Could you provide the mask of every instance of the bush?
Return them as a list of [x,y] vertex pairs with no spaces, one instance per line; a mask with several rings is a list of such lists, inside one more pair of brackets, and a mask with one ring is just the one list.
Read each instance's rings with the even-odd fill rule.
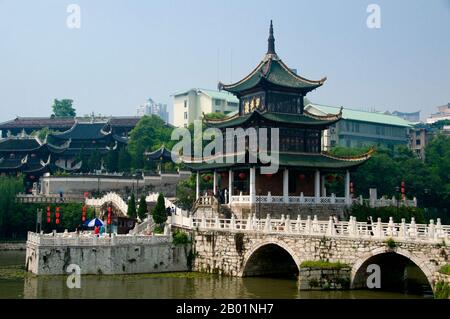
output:
[[317,261],[305,261],[300,264],[300,268],[304,268],[323,269],[339,269],[346,268],[350,267],[347,264],[339,262],[332,262],[321,260]]
[[436,284],[434,293],[434,297],[437,299],[449,299],[450,297],[450,288],[449,284],[443,281],[438,281]]
[[164,197],[162,193],[160,193],[158,197],[156,206],[153,210],[152,214],[155,224],[160,225],[166,222],[167,218],[167,214],[165,206],[165,202]]
[[448,264],[443,266],[442,266],[439,271],[439,272],[443,274],[450,275],[450,264]]
[[187,233],[180,231],[176,231],[173,235],[173,243],[176,245],[186,244],[189,243],[189,238]]
[[397,245],[395,241],[391,238],[389,238],[389,239],[385,241],[385,242],[390,249],[394,249]]
[[136,218],[137,214],[136,209],[136,203],[134,193],[132,193],[130,198],[128,202],[127,216],[130,218]]
[[372,216],[375,222],[379,218],[381,218],[382,222],[388,222],[390,217],[393,217],[394,222],[400,223],[402,218],[405,218],[406,222],[410,221],[413,216],[415,219],[416,223],[426,223],[424,216],[424,212],[422,208],[400,206],[399,208],[393,206],[383,207],[377,207],[373,208],[366,205],[354,205],[351,207],[350,214],[353,216],[359,221],[365,222],[369,216]]
[[142,195],[140,199],[138,211],[138,215],[141,220],[143,220],[146,218],[148,211],[147,207],[146,196],[144,195]]
[[156,234],[160,234],[164,233],[164,227],[163,227],[159,225],[155,225],[153,232]]

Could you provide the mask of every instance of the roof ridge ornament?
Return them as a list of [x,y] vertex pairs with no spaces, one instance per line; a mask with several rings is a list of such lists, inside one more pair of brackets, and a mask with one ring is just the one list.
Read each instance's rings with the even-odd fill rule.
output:
[[269,35],[268,42],[268,49],[267,54],[271,54],[276,55],[275,48],[275,40],[273,32],[273,24],[271,19],[270,21]]

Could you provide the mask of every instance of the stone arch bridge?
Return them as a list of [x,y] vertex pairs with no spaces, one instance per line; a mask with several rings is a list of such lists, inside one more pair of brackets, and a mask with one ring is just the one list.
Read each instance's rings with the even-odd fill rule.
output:
[[289,271],[298,272],[302,262],[322,260],[345,263],[350,267],[350,284],[353,289],[365,286],[367,274],[367,266],[371,264],[380,264],[380,268],[387,266],[387,276],[393,269],[403,271],[406,264],[415,265],[420,269],[429,285],[433,288],[439,268],[449,262],[450,226],[442,226],[438,218],[436,225],[432,220],[428,225],[414,223],[414,217],[408,225],[403,219],[401,223],[394,223],[392,219],[387,223],[378,222],[370,225],[366,223],[357,222],[352,216],[348,222],[319,221],[312,218],[292,220],[288,217],[274,220],[269,216],[261,221],[254,216],[245,220],[210,218],[197,218],[175,215],[170,220],[173,226],[192,231],[195,255],[194,270],[236,276],[250,276],[282,273]]

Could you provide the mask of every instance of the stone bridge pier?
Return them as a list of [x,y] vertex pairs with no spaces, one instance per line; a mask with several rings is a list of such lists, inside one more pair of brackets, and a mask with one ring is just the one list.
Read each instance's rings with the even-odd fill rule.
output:
[[[370,238],[353,238],[290,234],[275,234],[259,232],[204,230],[192,230],[194,255],[194,270],[198,271],[235,276],[252,276],[286,274],[291,275],[298,274],[302,261],[320,261],[339,262],[347,264],[350,268],[350,287],[355,288],[365,287],[367,278],[371,273],[367,271],[367,267],[372,264],[380,265],[381,279],[383,287],[401,284],[406,275],[405,267],[413,268],[433,287],[439,268],[447,263],[450,249],[445,245],[434,242],[412,241],[396,241],[389,246],[386,240]],[[398,278],[392,278],[396,272]]]

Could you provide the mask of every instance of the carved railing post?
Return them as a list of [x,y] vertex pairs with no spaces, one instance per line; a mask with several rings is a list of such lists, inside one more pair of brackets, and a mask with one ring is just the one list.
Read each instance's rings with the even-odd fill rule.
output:
[[381,239],[384,237],[384,233],[382,225],[381,218],[378,218],[377,220],[376,233],[377,237]]
[[300,195],[300,203],[304,203],[305,201],[303,192],[301,192]]
[[221,228],[220,225],[220,221],[218,215],[216,215],[215,220],[215,227],[216,229],[220,229]]
[[285,221],[285,232],[287,233],[291,233],[291,222],[290,217],[291,216],[287,215]]
[[443,238],[445,237],[445,233],[442,226],[440,218],[437,218],[437,221],[435,229],[435,238],[438,239],[442,237]]
[[305,226],[305,234],[307,235],[311,234],[311,216],[308,215],[307,218]]
[[327,236],[334,236],[336,233],[334,225],[333,217],[331,215],[329,218],[327,232]]
[[335,193],[332,193],[331,196],[331,204],[335,204],[336,202],[336,197]]
[[265,219],[264,231],[266,232],[270,232],[271,230],[271,221],[270,214],[267,214],[266,221]]
[[313,231],[313,233],[319,233],[320,229],[319,230],[319,225],[317,217],[317,215],[314,215],[312,227]]
[[391,218],[390,216],[389,219],[387,230],[387,235],[389,236],[393,236],[395,235],[395,231],[394,227],[395,227],[393,220],[392,216]]
[[253,225],[252,225],[253,223],[252,216],[253,215],[249,214],[247,220],[245,230],[253,230]]
[[428,227],[428,238],[434,240],[435,232],[435,226],[434,221],[435,220],[431,219]]
[[270,191],[268,191],[267,199],[267,203],[272,203],[272,196]]
[[235,230],[236,228],[236,223],[234,215],[231,216],[230,225],[230,230]]
[[411,221],[408,232],[409,233],[409,237],[414,238],[416,238],[418,234],[416,222],[414,217],[411,217]]
[[296,226],[295,224],[295,229],[297,233],[301,232],[302,228],[301,227],[301,216],[299,215],[297,215]]
[[402,218],[401,221],[401,223],[399,231],[399,238],[401,239],[405,239],[407,238],[407,234],[406,227],[405,218]]

